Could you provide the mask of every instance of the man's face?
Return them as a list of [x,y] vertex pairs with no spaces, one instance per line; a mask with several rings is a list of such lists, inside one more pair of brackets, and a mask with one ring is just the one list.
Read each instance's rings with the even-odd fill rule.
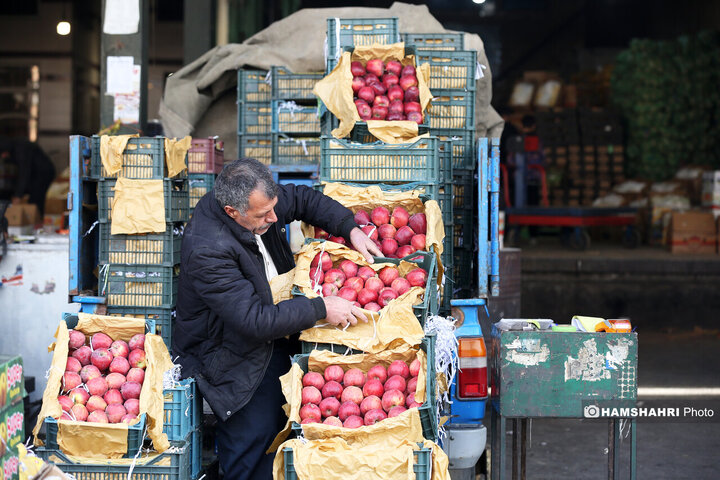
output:
[[270,199],[266,195],[261,189],[255,189],[250,193],[248,208],[244,215],[234,208],[229,206],[224,207],[227,214],[237,223],[257,235],[263,235],[278,219],[274,212],[274,208],[278,201],[277,197]]

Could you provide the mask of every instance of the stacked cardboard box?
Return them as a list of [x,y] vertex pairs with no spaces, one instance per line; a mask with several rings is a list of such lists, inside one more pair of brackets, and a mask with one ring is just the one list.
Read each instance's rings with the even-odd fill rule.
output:
[[0,355],[0,465],[4,480],[16,480],[19,476],[19,463],[17,455],[17,446],[25,441],[24,418],[24,408],[23,399],[26,395],[24,381],[22,357],[18,356],[6,356]]

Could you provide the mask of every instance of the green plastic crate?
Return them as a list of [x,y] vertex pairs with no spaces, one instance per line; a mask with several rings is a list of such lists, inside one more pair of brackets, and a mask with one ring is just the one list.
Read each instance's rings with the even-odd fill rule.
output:
[[196,174],[217,174],[221,172],[224,164],[224,157],[223,142],[218,141],[216,136],[206,138],[193,138],[191,142],[191,147],[188,151],[188,169],[189,175]]
[[428,50],[452,50],[450,51],[464,50],[464,33],[402,33],[402,38],[405,44],[419,49]]
[[358,144],[332,138],[322,137],[322,154],[320,166],[320,181],[335,182],[339,181],[365,183],[398,183],[419,182],[430,184],[437,182],[440,177],[440,160],[437,137],[422,138],[413,143],[399,144],[374,143],[370,144]]
[[142,318],[146,319],[146,323],[152,320],[153,326],[150,332],[160,335],[168,349],[171,351],[172,341],[172,322],[174,315],[173,307],[169,308],[149,307],[129,307],[107,306],[107,315],[112,316],[122,316],[127,317]]
[[[191,452],[192,448],[189,442],[173,442],[169,450],[157,456],[147,463],[142,462],[142,455],[139,463],[135,464],[132,473],[132,480],[192,480],[191,473]],[[36,449],[37,456],[47,462],[52,462],[60,468],[63,473],[70,474],[77,480],[128,480],[129,465],[121,465],[113,464],[111,459],[105,462],[99,459],[94,459],[96,463],[82,463],[72,460],[59,450],[45,447]],[[162,465],[169,460],[170,465]]]
[[174,388],[167,388],[163,390],[164,398],[164,407],[163,432],[168,436],[168,440],[173,441],[178,441],[183,440],[200,428],[202,424],[202,400],[198,391],[196,381],[192,378],[181,380]]
[[477,152],[475,148],[475,131],[464,129],[435,129],[430,132],[440,140],[448,140],[452,141],[453,149],[453,169],[474,169],[476,165]]
[[359,18],[347,19],[327,18],[327,34],[326,38],[328,55],[328,59],[335,59],[345,47],[364,46],[375,44],[391,44],[401,42],[400,38],[397,17],[390,18]]
[[[128,426],[127,450],[123,458],[130,458],[135,455],[142,445],[144,437],[146,421],[146,416],[144,414],[140,416],[140,421],[133,425]],[[59,451],[59,446],[57,441],[58,427],[58,421],[51,417],[45,417],[44,422],[46,435],[45,446],[47,449]],[[87,428],[91,428],[92,425],[102,425],[98,424],[89,423]]]
[[189,202],[190,216],[191,216],[198,202],[207,192],[211,191],[214,186],[216,175],[214,174],[195,174],[191,173],[188,178],[189,190]]
[[426,115],[429,126],[432,132],[438,129],[450,129],[461,130],[463,129],[474,130],[475,122],[475,92],[462,90],[439,90],[432,90],[433,97],[432,102],[427,111]]
[[106,305],[111,306],[156,307],[170,308],[174,306],[177,298],[178,278],[179,267],[169,267],[145,265],[119,265],[108,264],[99,266],[100,276],[99,284],[100,295],[106,297]]
[[[187,222],[189,215],[189,198],[188,183],[187,179],[178,180],[167,179],[163,179],[163,186],[165,210],[165,223]],[[111,219],[111,205],[114,198],[114,189],[117,179],[98,180],[98,220],[101,222],[109,222]]]
[[454,51],[424,50],[418,49],[416,55],[416,61],[417,65],[421,65],[425,63],[430,63],[430,76],[429,87],[435,96],[435,90],[458,89],[472,91],[476,91],[476,84],[475,77],[477,64],[475,51]]
[[320,137],[291,137],[281,134],[273,134],[272,139],[272,164],[277,165],[316,165],[320,163],[321,150]]
[[266,135],[270,133],[272,121],[272,110],[270,102],[238,102],[238,134],[247,135]]
[[117,264],[153,264],[171,266],[180,263],[180,255],[182,238],[184,229],[182,224],[167,224],[166,232],[128,235],[110,235],[111,227],[110,223],[103,222],[99,224],[99,248],[98,261],[102,264],[110,263]]
[[238,158],[253,158],[266,165],[271,164],[272,158],[272,139],[268,128],[268,133],[264,135],[238,135]]
[[271,99],[271,85],[266,80],[268,72],[263,70],[239,69],[238,71],[237,98],[238,102],[269,102]]
[[453,252],[455,261],[452,268],[453,294],[456,298],[463,298],[473,291],[476,285],[476,281],[474,273],[476,260],[475,254],[471,248],[463,246],[464,247],[454,247]]
[[319,136],[321,132],[320,121],[317,106],[303,106],[299,105],[293,101],[279,100],[273,100],[271,105],[272,119],[272,133],[279,134]]
[[[438,441],[438,428],[436,410],[437,389],[435,363],[435,333],[425,335],[421,342],[420,347],[426,354],[427,360],[426,391],[426,400],[419,409],[420,418],[423,431],[423,437],[429,440]],[[309,355],[312,350],[327,350],[342,354],[356,354],[364,352],[349,349],[344,345],[324,344],[315,344],[302,342],[301,346],[303,354],[293,356],[293,363],[297,363],[305,374],[308,370],[308,361]],[[292,429],[298,434],[302,433],[302,426],[293,421]]]
[[[351,132],[350,137],[351,141],[359,143],[371,143],[378,142],[378,139],[369,132],[366,122],[356,122]],[[427,122],[427,116],[425,116],[424,123],[419,125],[418,126],[418,134],[422,135],[430,132],[430,128]],[[325,134],[324,129],[322,134]],[[337,124],[336,126],[332,128],[337,128]]]
[[[134,179],[158,179],[168,177],[165,159],[164,137],[131,137],[128,141],[122,156],[122,165],[120,171],[112,175],[107,172],[101,161],[100,148],[102,137],[95,135],[91,138],[91,178],[96,179],[124,177]],[[177,177],[185,177],[188,171],[184,170]]]
[[272,66],[271,70],[272,100],[316,101],[313,89],[316,83],[324,77],[324,72],[313,72],[295,73],[284,67],[280,66]]
[[[415,451],[415,462],[413,465],[413,470],[416,480],[431,480],[432,462],[432,450],[428,448],[421,448]],[[284,464],[284,475],[286,480],[297,480],[298,478],[294,466],[294,461],[293,450],[290,448],[283,448]]]

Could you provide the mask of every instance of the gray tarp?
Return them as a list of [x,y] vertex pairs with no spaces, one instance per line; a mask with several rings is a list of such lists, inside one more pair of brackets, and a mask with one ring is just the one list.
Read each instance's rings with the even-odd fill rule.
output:
[[[168,78],[159,113],[166,135],[174,138],[189,135],[196,137],[219,136],[225,143],[225,158],[237,158],[237,112],[236,97],[237,69],[246,66],[267,70],[273,65],[283,65],[295,72],[320,71],[325,69],[324,44],[328,18],[375,18],[398,17],[400,33],[442,33],[447,31],[429,12],[426,6],[396,2],[389,9],[373,8],[347,8],[303,9],[273,24],[242,43],[217,46]],[[477,51],[484,76],[477,83],[476,118],[478,136],[500,136],[504,122],[490,104],[492,93],[491,73],[482,40],[476,34],[465,34],[465,48]]]

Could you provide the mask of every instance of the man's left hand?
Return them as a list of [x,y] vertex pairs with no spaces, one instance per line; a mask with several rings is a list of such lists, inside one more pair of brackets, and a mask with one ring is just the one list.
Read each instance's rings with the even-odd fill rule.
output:
[[350,240],[353,247],[364,256],[369,263],[373,263],[373,256],[382,256],[382,253],[374,242],[359,228],[355,226],[350,233]]

